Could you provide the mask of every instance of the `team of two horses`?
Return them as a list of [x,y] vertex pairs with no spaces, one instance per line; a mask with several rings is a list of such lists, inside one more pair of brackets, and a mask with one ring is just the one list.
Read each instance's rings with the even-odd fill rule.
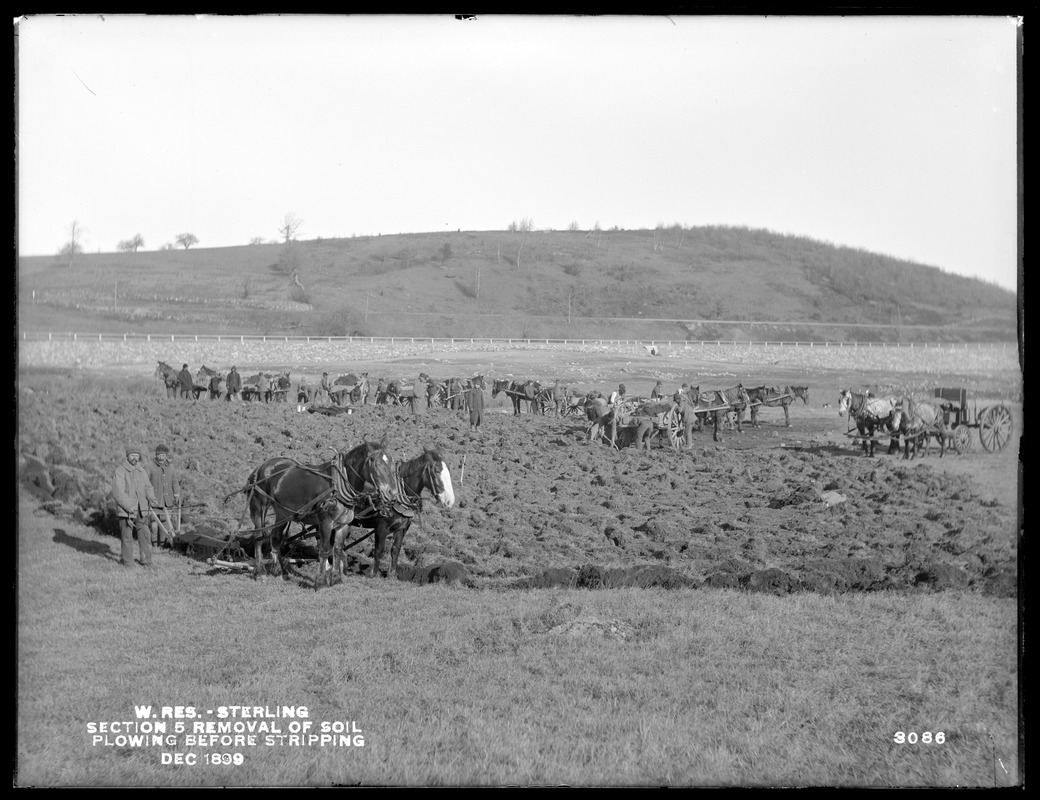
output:
[[898,452],[900,437],[904,444],[904,459],[917,458],[923,445],[926,456],[930,448],[932,439],[937,439],[940,447],[940,457],[944,456],[946,440],[950,434],[946,426],[945,415],[949,405],[915,401],[912,397],[896,398],[891,396],[880,398],[874,397],[867,393],[858,393],[843,389],[839,397],[838,414],[847,417],[855,424],[865,455],[874,456],[876,434],[888,435],[890,439],[889,454]]
[[[318,464],[304,464],[284,456],[270,459],[251,472],[246,486],[225,498],[245,492],[253,527],[255,577],[265,574],[263,552],[268,544],[276,566],[274,572],[288,578],[291,570],[285,558],[291,524],[300,523],[304,530],[294,538],[315,533],[318,541],[318,569],[313,582],[317,591],[323,579],[328,586],[340,574],[343,550],[374,534],[375,544],[371,577],[378,575],[387,536],[393,534],[390,575],[396,575],[398,555],[412,520],[422,509],[422,492],[427,489],[443,507],[450,508],[455,500],[451,476],[445,461],[434,451],[425,449],[418,457],[399,464],[394,462],[385,437],[379,442],[366,441],[345,453],[336,453],[331,460]],[[371,531],[351,545],[344,545],[345,534],[351,525]],[[332,571],[327,568],[331,556]]]

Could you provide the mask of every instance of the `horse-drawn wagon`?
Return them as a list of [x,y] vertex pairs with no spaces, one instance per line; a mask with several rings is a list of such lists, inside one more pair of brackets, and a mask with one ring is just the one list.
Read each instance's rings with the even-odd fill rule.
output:
[[967,390],[963,388],[949,388],[943,387],[934,389],[934,397],[942,401],[943,413],[943,423],[951,431],[953,444],[958,454],[971,452],[974,442],[973,429],[978,431],[978,437],[984,449],[992,453],[1001,451],[1013,437],[1014,425],[1011,410],[1002,403],[980,408],[976,400],[969,409]]
[[679,449],[683,436],[682,416],[679,405],[673,402],[651,401],[635,398],[627,398],[617,403],[590,426],[590,432],[615,449],[632,445],[641,448],[645,445],[648,450],[654,438],[666,439],[673,449]]

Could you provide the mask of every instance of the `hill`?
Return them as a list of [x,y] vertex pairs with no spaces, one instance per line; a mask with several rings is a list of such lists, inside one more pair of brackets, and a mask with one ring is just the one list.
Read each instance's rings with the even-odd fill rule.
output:
[[674,227],[669,229],[535,232],[501,231],[406,234],[220,248],[77,255],[71,266],[56,256],[18,257],[18,329],[34,331],[247,333],[252,334],[570,338],[882,341],[1012,341],[1016,339],[1016,295],[995,285],[942,272],[937,268],[805,238],[739,227]]

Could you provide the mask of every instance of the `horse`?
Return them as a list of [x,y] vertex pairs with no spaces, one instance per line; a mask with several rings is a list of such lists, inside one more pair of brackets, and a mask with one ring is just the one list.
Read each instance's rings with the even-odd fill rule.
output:
[[176,398],[179,396],[180,384],[178,375],[178,371],[173,368],[165,362],[160,360],[154,374],[156,379],[162,380],[166,389],[168,398]]
[[873,458],[875,446],[874,435],[876,430],[887,431],[894,435],[890,442],[889,453],[897,452],[899,447],[896,412],[899,405],[891,398],[875,398],[868,394],[855,393],[850,390],[841,390],[838,409],[839,416],[849,416],[855,423],[860,437],[866,437],[862,442],[864,455],[868,455],[868,440],[869,442],[869,456]]
[[[284,457],[269,459],[252,472],[245,488],[239,491],[248,493],[249,512],[259,539],[269,538],[281,573],[288,579],[283,550],[290,524],[295,521],[317,529],[319,561],[313,587],[318,590],[322,577],[331,587],[332,577],[327,570],[329,555],[333,555],[333,573],[338,573],[340,553],[333,548],[334,535],[354,518],[355,508],[365,498],[373,498],[383,515],[388,515],[393,504],[401,502],[395,465],[387,449],[387,435],[379,442],[365,442],[344,454],[337,453],[332,460],[316,465],[306,465]],[[261,576],[264,571],[260,543],[255,548],[255,577]],[[266,526],[266,517],[273,511],[274,523]]]
[[800,397],[806,405],[808,401],[808,387],[801,387],[785,386],[781,388],[763,386],[748,388],[747,392],[750,403],[750,414],[753,427],[759,428],[758,411],[761,406],[775,407],[780,406],[785,414],[785,426],[790,428],[789,407],[796,398]]
[[736,415],[736,430],[742,434],[742,419],[744,410],[750,405],[750,398],[741,383],[736,386],[721,390],[712,390],[698,391],[693,403],[694,411],[702,424],[708,413],[713,413],[713,441],[720,442],[721,438],[719,431],[721,424],[730,411],[734,411]]
[[530,380],[523,382],[515,380],[511,381],[501,379],[493,381],[492,398],[496,397],[498,393],[504,392],[511,398],[514,415],[519,415],[521,411],[521,402],[526,401],[529,405],[529,412],[534,413],[540,386],[536,381]]
[[927,402],[916,403],[912,398],[904,398],[902,404],[897,408],[891,426],[902,435],[904,442],[904,460],[916,458],[920,453],[921,446],[924,445],[924,456],[930,451],[932,438],[938,439],[940,449],[940,458],[944,456],[945,444],[949,434],[945,422],[945,413],[949,404],[944,403],[937,407]]
[[[373,531],[375,538],[370,578],[381,575],[381,563],[388,534],[393,534],[391,553],[390,575],[396,576],[399,555],[404,540],[414,517],[421,514],[423,506],[422,493],[427,489],[445,509],[454,506],[455,498],[451,475],[446,463],[436,451],[424,448],[421,454],[410,460],[397,463],[397,472],[400,479],[400,501],[394,503],[389,514],[381,514],[376,511],[357,514],[350,525]],[[342,551],[346,528],[341,528],[337,538],[336,547]]]

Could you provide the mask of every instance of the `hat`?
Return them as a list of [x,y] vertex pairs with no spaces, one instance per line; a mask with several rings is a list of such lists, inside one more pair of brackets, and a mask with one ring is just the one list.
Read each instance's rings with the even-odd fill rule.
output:
[[622,383],[620,384],[619,385],[619,389],[625,390],[625,385]]
[[689,386],[689,384],[685,382],[682,385],[683,388],[688,388]]
[[168,447],[164,444],[159,444],[155,451],[156,455],[161,454],[167,454],[170,452]]
[[132,445],[126,446],[126,455],[128,456],[135,453],[141,455],[143,450],[139,447]]
[[184,365],[183,363],[182,369],[186,369],[188,368],[188,364],[186,362]]

